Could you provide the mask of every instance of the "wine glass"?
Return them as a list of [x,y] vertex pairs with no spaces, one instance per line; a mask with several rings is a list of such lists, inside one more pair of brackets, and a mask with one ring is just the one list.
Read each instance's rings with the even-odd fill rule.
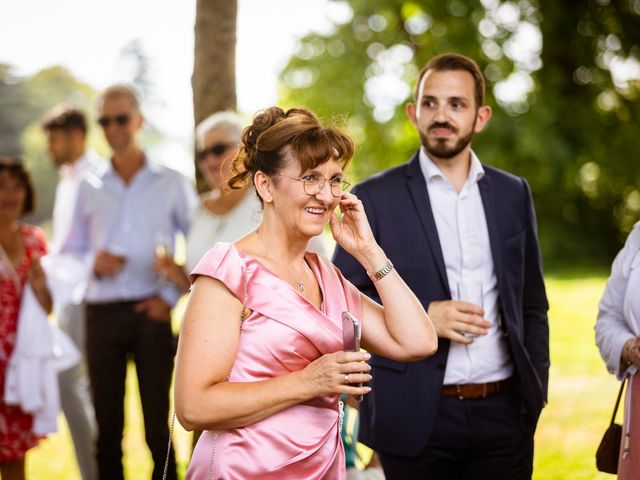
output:
[[[457,281],[457,299],[463,301],[476,305],[484,309],[484,298],[483,285],[481,281],[467,279],[462,281]],[[476,338],[480,335],[474,333],[465,332],[461,334],[467,338]]]

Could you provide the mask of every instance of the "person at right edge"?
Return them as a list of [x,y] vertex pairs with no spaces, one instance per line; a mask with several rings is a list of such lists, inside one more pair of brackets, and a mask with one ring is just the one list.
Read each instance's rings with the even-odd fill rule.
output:
[[[471,149],[473,135],[482,131],[491,117],[491,107],[484,105],[484,79],[475,61],[461,55],[445,54],[433,57],[419,73],[413,103],[407,104],[406,113],[419,134],[422,146],[409,162],[382,172],[357,185],[354,190],[363,203],[375,237],[427,311],[438,333],[440,347],[435,355],[414,363],[400,362],[372,354],[372,390],[361,405],[359,441],[378,451],[387,480],[438,479],[467,479],[516,480],[532,478],[533,439],[537,421],[547,398],[549,361],[547,303],[541,264],[534,207],[527,181],[482,163]],[[339,246],[333,258],[336,265],[353,284],[375,300],[376,292],[364,269]]]
[[599,312],[595,328],[597,345],[609,371],[621,379],[628,377],[626,392],[623,432],[618,463],[618,479],[629,480],[640,478],[640,412],[637,407],[640,400],[640,380],[634,378],[640,366],[640,295],[638,295],[640,284],[640,221],[634,225],[623,248],[615,258],[604,292],[599,304]]

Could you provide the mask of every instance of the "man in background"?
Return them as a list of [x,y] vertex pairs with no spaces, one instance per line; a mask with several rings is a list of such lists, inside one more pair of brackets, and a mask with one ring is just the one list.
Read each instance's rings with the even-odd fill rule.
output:
[[[79,185],[86,176],[97,169],[102,162],[95,154],[86,150],[87,124],[85,115],[80,110],[61,103],[48,113],[42,121],[42,127],[46,135],[48,152],[59,174],[53,213],[53,233],[49,255],[59,254],[61,245],[70,231]],[[57,306],[56,314],[59,326],[74,342],[82,354],[80,363],[59,375],[61,403],[69,428],[74,445],[78,466],[83,480],[93,480],[97,478],[97,469],[95,457],[95,443],[97,432],[95,417],[90,394],[86,360],[85,341],[85,322],[84,307],[81,297],[73,299],[68,305]]]
[[[187,233],[190,213],[198,201],[192,183],[178,173],[156,163],[138,144],[137,135],[144,124],[136,93],[126,85],[116,85],[106,89],[98,99],[98,120],[113,153],[105,169],[87,178],[80,186],[72,227],[62,250],[92,257],[93,272],[89,279],[85,296],[87,307],[87,353],[93,398],[99,430],[97,448],[99,478],[106,480],[123,480],[122,450],[125,387],[128,359],[135,361],[144,421],[145,436],[154,464],[152,479],[161,480],[169,437],[169,391],[172,377],[175,343],[171,327],[171,312],[182,293],[154,270],[155,252],[173,252],[176,232]],[[169,461],[167,479],[176,479],[175,459],[172,451]]]
[[[549,359],[547,301],[542,272],[533,200],[526,180],[481,163],[470,145],[474,135],[482,131],[491,117],[491,108],[484,104],[484,78],[475,61],[455,53],[435,56],[419,73],[412,103],[405,110],[421,141],[421,147],[409,162],[378,174],[356,186],[354,192],[362,201],[376,239],[428,312],[440,339],[437,354],[415,363],[404,363],[373,355],[370,361],[372,368],[372,390],[361,405],[360,441],[378,451],[387,480],[438,480],[459,479],[524,480],[532,478],[533,439],[537,421],[547,398]],[[347,278],[371,298],[377,298],[372,279],[351,256],[339,247],[333,260]]]

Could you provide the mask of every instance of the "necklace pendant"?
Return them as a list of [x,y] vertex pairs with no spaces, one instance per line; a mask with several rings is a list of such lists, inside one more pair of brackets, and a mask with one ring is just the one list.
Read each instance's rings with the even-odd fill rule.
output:
[[299,281],[298,284],[298,288],[301,292],[305,292],[304,291],[305,286],[303,282]]

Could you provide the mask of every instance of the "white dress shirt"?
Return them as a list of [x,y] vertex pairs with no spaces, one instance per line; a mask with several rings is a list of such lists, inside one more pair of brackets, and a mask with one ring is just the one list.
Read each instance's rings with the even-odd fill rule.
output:
[[57,254],[70,231],[73,220],[73,214],[75,207],[78,188],[83,179],[89,174],[97,170],[104,161],[94,153],[90,152],[86,152],[85,154],[70,165],[64,165],[59,168],[59,180],[56,188],[55,201],[53,211],[53,231],[52,240],[49,249],[49,254]]
[[192,210],[197,206],[197,197],[192,183],[179,173],[156,163],[146,157],[144,165],[127,185],[109,162],[100,173],[89,175],[80,185],[71,229],[62,247],[62,253],[93,254],[102,249],[124,256],[126,260],[121,270],[113,277],[98,277],[94,275],[89,279],[85,297],[87,303],[99,303],[143,299],[158,294],[170,305],[174,306],[182,294],[177,288],[159,276],[153,267],[156,247],[160,234],[169,251],[174,251],[175,234],[180,232],[186,235],[189,229],[189,220]]
[[487,335],[475,337],[472,344],[466,345],[452,341],[449,350],[443,385],[481,383],[503,380],[513,375],[513,367],[506,340],[499,326],[498,292],[486,219],[478,184],[485,172],[475,153],[471,152],[471,164],[468,178],[459,193],[422,148],[419,157],[421,169],[424,175],[441,246],[451,293],[456,298],[459,282],[479,282],[482,286],[484,316],[491,324]]

